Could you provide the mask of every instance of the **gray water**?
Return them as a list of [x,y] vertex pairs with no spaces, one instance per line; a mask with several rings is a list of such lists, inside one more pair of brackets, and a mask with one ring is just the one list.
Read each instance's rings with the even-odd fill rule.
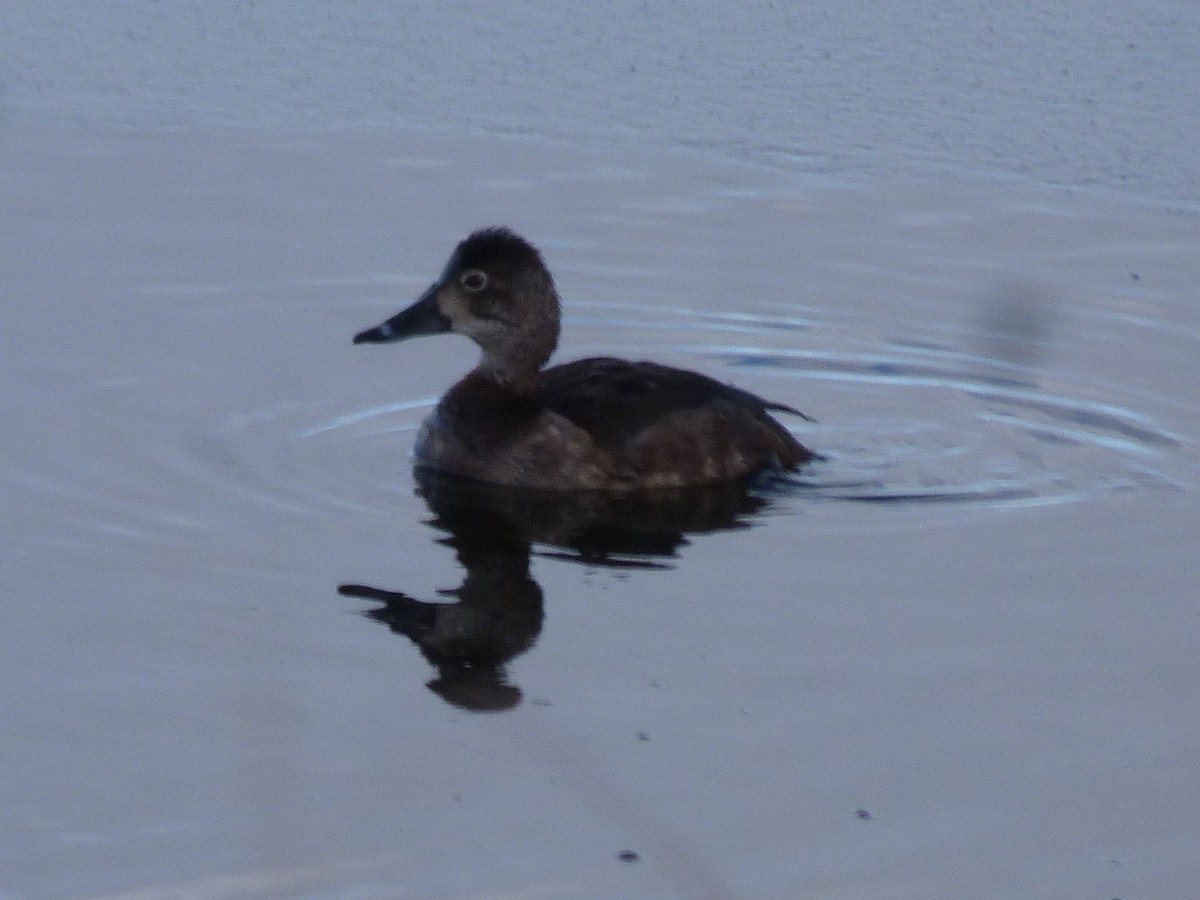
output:
[[[496,22],[414,6],[400,20],[373,7],[12,4],[0,22],[6,124],[0,132],[1,372],[0,505],[6,626],[0,631],[0,892],[11,897],[1183,897],[1199,883],[1196,625],[1200,234],[1194,166],[1181,139],[1198,112],[1191,7],[1095,17],[1043,7],[1000,15],[960,5],[929,22],[888,6],[788,14],[638,6],[599,18],[516,7]],[[414,298],[469,229],[507,222],[541,245],[566,301],[561,360],[602,352],[693,367],[802,409],[818,421],[787,424],[827,458],[792,478],[675,511],[464,498],[413,478],[408,457],[420,418],[476,357],[467,341],[448,336],[381,348],[351,347],[350,336]],[[464,672],[446,662],[446,629],[473,634],[499,661]],[[1119,35],[1140,50],[1096,54]],[[1048,57],[1077,73],[1059,83]]]

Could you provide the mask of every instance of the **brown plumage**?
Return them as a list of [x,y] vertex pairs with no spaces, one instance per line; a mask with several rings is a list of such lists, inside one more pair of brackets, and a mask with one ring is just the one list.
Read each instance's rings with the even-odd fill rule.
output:
[[561,307],[554,282],[537,249],[506,228],[477,231],[458,245],[440,277],[415,303],[387,321],[356,336],[355,343],[389,342],[417,335],[454,331],[472,338],[483,350],[479,365],[447,392],[423,425],[415,450],[420,465],[493,483],[556,490],[585,489],[623,491],[719,483],[739,479],[766,468],[794,469],[814,457],[769,412],[802,413],[696,372],[656,364],[597,357],[542,369],[557,345]]

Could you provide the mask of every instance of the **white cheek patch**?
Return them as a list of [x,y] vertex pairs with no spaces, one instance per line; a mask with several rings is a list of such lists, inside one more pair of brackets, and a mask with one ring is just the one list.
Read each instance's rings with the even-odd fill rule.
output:
[[437,298],[437,306],[441,314],[451,321],[453,330],[463,332],[462,323],[470,320],[470,316],[462,300],[456,294],[440,294]]
[[480,320],[467,318],[469,319],[457,320],[453,322],[453,329],[457,332],[478,341],[492,331],[488,323]]
[[393,328],[390,323],[386,322],[378,326],[377,331],[381,338],[389,338],[393,337],[395,333]]

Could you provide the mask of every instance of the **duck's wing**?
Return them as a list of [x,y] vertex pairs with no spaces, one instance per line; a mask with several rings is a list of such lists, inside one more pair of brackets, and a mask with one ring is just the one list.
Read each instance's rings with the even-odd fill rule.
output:
[[[542,373],[542,403],[588,432],[599,447],[640,469],[704,468],[716,460],[725,478],[737,467],[749,471],[774,463],[791,469],[814,456],[769,414],[776,410],[809,418],[792,407],[769,401],[754,394],[693,371],[642,361],[638,362],[603,357],[584,359],[550,368]],[[746,461],[722,463],[726,458]]]

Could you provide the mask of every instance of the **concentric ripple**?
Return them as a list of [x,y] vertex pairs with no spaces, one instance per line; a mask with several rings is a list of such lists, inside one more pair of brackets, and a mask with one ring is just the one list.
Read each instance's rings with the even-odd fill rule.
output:
[[764,367],[805,379],[851,385],[872,398],[872,412],[860,410],[818,427],[811,441],[826,453],[826,462],[805,472],[798,481],[824,497],[859,501],[1001,505],[1071,502],[1113,491],[1154,485],[1184,487],[1177,465],[1184,439],[1134,409],[1053,392],[1014,373],[987,373],[983,360],[966,356],[951,360],[942,352],[935,358],[917,351],[852,355],[762,353],[751,348],[724,348],[715,354],[732,366]]
[[351,410],[326,404],[317,407],[295,404],[240,417],[228,423],[218,436],[196,448],[197,463],[213,480],[228,479],[230,487],[254,494],[267,501],[296,510],[318,511],[333,507],[366,514],[394,515],[398,505],[408,502],[413,492],[408,459],[419,423],[438,398],[429,397]]
[[[861,332],[800,310],[774,315],[725,315],[674,308],[647,321],[635,308],[612,304],[574,304],[567,329],[577,342],[563,357],[601,352],[637,357],[652,355],[672,364],[696,368],[812,413],[820,423],[789,422],[801,440],[826,456],[788,482],[798,495],[815,499],[914,505],[952,504],[982,508],[1076,502],[1138,488],[1183,489],[1196,478],[1195,444],[1144,409],[1154,402],[1113,385],[1044,374],[1032,366],[942,346],[866,341]],[[382,405],[297,404],[238,417],[202,452],[214,469],[275,501],[300,506],[333,506],[386,515],[413,496],[408,458],[417,426],[437,398],[420,396]],[[472,361],[471,349],[446,354],[445,381],[447,388]]]

